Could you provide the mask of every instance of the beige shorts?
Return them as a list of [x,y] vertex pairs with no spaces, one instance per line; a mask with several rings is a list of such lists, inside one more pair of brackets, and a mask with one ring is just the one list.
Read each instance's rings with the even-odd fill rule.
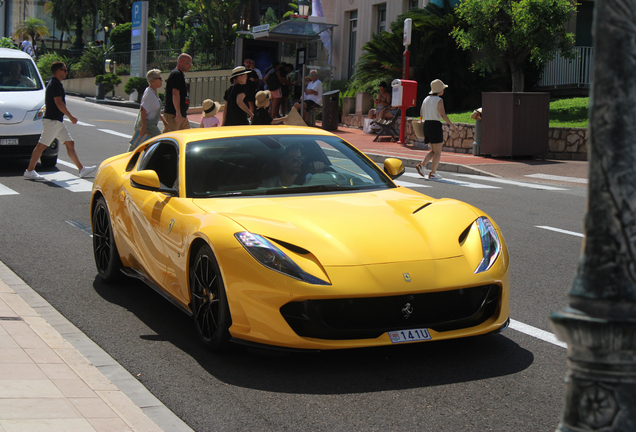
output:
[[38,142],[43,144],[47,146],[50,146],[56,138],[61,143],[69,141],[74,141],[66,128],[63,121],[51,120],[52,119],[42,118],[43,126],[43,131],[38,141]]
[[179,123],[176,122],[176,116],[172,114],[164,114],[164,118],[168,124],[170,131],[174,131],[181,130],[190,129],[190,125],[189,121],[187,117],[183,117],[181,122]]

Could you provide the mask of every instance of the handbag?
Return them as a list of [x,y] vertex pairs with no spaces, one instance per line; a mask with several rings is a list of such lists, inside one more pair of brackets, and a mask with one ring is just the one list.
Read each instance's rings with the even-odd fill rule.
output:
[[140,129],[136,130],[134,134],[129,142],[130,144],[128,150],[128,151],[132,151],[133,150],[142,143],[148,139],[149,139],[149,135],[146,133],[142,135],[140,135]]

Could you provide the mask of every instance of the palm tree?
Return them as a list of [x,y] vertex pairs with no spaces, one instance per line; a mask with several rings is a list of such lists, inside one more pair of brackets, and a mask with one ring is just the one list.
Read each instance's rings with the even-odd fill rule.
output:
[[37,42],[38,37],[45,36],[49,36],[49,30],[45,25],[44,21],[31,17],[29,17],[17,26],[14,36],[19,37],[24,34],[28,35],[32,38],[33,42]]

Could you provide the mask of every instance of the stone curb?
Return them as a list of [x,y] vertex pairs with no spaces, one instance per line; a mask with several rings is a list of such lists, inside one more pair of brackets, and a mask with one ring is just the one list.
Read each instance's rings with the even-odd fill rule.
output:
[[[501,176],[466,165],[445,162],[441,161],[438,167],[439,171],[464,174],[480,175],[483,176],[500,178]],[[369,153],[365,153],[370,159],[377,163],[383,163],[386,158],[396,158],[402,160],[405,167],[413,168],[422,160],[420,159],[397,157],[392,155]],[[430,161],[426,168],[430,169]]]
[[116,361],[56,310],[42,297],[0,261],[0,284],[7,287],[9,294],[12,290],[17,297],[14,302],[17,309],[24,320],[41,339],[59,355],[62,360],[85,382],[135,431],[159,431],[192,432],[192,429],[171,411]]

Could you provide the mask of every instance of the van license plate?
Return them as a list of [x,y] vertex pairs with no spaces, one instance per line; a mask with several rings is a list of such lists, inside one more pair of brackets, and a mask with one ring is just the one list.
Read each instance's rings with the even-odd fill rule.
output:
[[18,145],[19,143],[19,139],[17,138],[8,138],[6,139],[0,139],[0,145]]

